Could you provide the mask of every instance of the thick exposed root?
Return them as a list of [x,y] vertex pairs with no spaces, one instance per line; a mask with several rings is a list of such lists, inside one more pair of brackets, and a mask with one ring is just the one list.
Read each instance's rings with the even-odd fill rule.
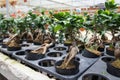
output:
[[72,62],[73,59],[79,50],[78,47],[74,46],[72,46],[71,45],[70,50],[68,54],[65,58],[64,60],[60,66],[56,66],[59,68],[64,69],[68,69],[75,68],[75,66]]

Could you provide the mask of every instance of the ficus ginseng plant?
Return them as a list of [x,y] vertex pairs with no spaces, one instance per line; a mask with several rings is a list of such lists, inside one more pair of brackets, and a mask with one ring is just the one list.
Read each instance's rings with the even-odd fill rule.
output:
[[2,37],[5,37],[6,33],[7,35],[9,31],[9,34],[11,32],[13,27],[14,27],[15,23],[14,25],[14,19],[12,18],[5,18],[1,20],[0,21],[0,26]]
[[74,41],[75,40],[75,36],[77,35],[74,35],[78,32],[79,28],[83,26],[84,19],[83,18],[81,15],[71,14],[68,12],[59,12],[61,13],[54,14],[54,18],[55,16],[57,23],[56,21],[57,25],[58,26],[54,26],[56,27],[55,30],[57,31],[58,30],[62,30],[62,32],[64,32],[66,36],[65,35],[66,39],[70,39],[72,40],[70,41]]

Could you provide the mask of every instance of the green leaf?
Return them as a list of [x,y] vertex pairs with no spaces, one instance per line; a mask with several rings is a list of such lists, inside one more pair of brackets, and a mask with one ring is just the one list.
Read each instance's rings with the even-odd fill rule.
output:
[[56,32],[64,28],[60,25],[56,25],[54,28],[54,32]]

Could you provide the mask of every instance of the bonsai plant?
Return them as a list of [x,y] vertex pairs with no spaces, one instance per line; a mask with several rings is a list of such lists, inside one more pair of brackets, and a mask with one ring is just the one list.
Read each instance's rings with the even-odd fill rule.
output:
[[66,40],[64,42],[65,45],[71,45],[74,40],[75,39],[76,39],[75,35],[76,37],[76,32],[77,34],[80,27],[81,27],[84,21],[83,17],[79,15],[73,14],[71,14],[67,12],[60,12],[56,14],[54,14],[54,16],[56,19],[57,26],[56,24],[55,28],[56,32],[60,30],[60,32],[65,33],[65,36]]
[[120,42],[119,42],[117,43],[116,44],[114,54],[116,59],[113,61],[109,63],[107,63],[107,71],[111,74],[115,76],[120,77],[120,73],[119,75],[120,71]]
[[36,60],[42,58],[44,58],[45,54],[48,50],[48,48],[52,45],[54,44],[52,43],[47,43],[47,42],[43,44],[38,48],[34,50],[28,50],[27,52],[26,59],[32,60]]
[[105,25],[106,23],[106,29],[111,32],[112,36],[112,38],[111,42],[110,47],[109,46],[106,50],[106,53],[110,55],[114,55],[114,48],[115,42],[118,40],[115,38],[115,34],[119,32],[117,31],[120,31],[119,26],[120,28],[119,20],[120,22],[120,14],[116,13],[115,10],[117,7],[117,3],[116,5],[114,0],[108,0],[105,4],[106,9],[107,10],[103,11],[105,20],[106,20]]
[[99,16],[99,10],[98,13],[94,15],[94,16],[89,18],[88,16],[88,18],[84,24],[84,26],[86,30],[86,36],[84,40],[87,38],[87,35],[90,30],[92,34],[93,34],[91,38],[86,42],[85,51],[83,55],[83,56],[91,58],[95,58],[100,56],[101,54],[101,52],[97,50],[100,50],[98,49],[102,47],[104,51],[104,46],[102,41],[99,36],[101,35],[100,32],[101,34],[103,30],[104,32],[104,27],[100,25],[103,23],[100,23],[101,19]]
[[33,11],[29,11],[27,15],[24,19],[25,19],[25,25],[27,33],[26,31],[27,36],[26,34],[27,38],[26,36],[27,39],[26,39],[28,43],[32,43],[34,39],[34,35],[33,37],[34,33],[35,25],[34,20],[36,19],[37,15],[33,13],[31,12]]
[[33,30],[34,26],[34,24],[33,20],[35,19],[37,15],[32,13],[31,11],[27,13],[26,16],[21,18],[21,17],[16,18],[15,20],[15,24],[18,30],[20,30],[20,34],[22,35],[19,35],[21,40],[25,40],[29,42],[33,42],[33,34],[31,34],[35,32],[33,32],[34,28]]
[[[49,32],[48,28],[52,23],[50,23],[51,22],[51,18],[49,16],[47,16],[44,14],[44,11],[41,12],[41,16],[37,16],[36,19],[34,21],[36,27],[37,27],[38,33],[34,41],[34,43],[39,43],[39,44],[43,44],[45,42],[45,39],[46,37],[50,37],[53,38],[51,35],[51,34],[49,34],[50,32]],[[47,36],[49,34],[49,36]],[[47,32],[48,31],[48,32]],[[49,33],[48,32],[49,32]],[[41,35],[40,35],[41,34]]]
[[[1,27],[3,30],[2,30],[3,35],[5,37],[6,34],[8,34],[9,37],[10,38],[12,37],[12,34],[11,34],[13,30],[12,29],[14,29],[13,27],[14,27],[15,24],[14,24],[14,19],[13,18],[6,18],[1,21]],[[3,46],[1,46],[5,48],[9,42],[9,41],[8,42],[3,42]],[[12,41],[10,40],[10,41]]]
[[21,48],[21,47],[18,42],[19,37],[18,34],[14,34],[16,35],[13,35],[9,41],[7,43],[7,50],[10,51],[14,51],[22,49]]
[[7,32],[3,29],[5,28],[3,22],[4,17],[3,14],[0,14],[0,32],[1,30],[0,37],[0,43],[3,42],[4,34]]
[[91,39],[90,39],[88,43],[86,43],[85,50],[83,54],[83,56],[91,58],[95,58],[100,56],[101,54],[100,50],[99,52],[98,50],[100,42],[99,38],[95,35],[93,35]]
[[66,75],[73,75],[79,72],[79,62],[74,60],[75,56],[79,51],[79,50],[75,43],[73,43],[72,46],[71,46],[69,51],[67,55],[64,59],[65,60],[61,60],[57,62],[56,62],[55,66],[56,70],[59,74]]

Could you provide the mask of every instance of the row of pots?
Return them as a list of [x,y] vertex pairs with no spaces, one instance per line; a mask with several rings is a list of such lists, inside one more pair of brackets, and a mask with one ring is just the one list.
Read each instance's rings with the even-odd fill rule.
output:
[[[72,69],[67,70],[69,69],[62,69],[55,67],[57,72],[64,75],[71,75],[75,74],[79,72],[79,62],[75,60],[74,59],[74,63],[76,67]],[[119,70],[114,67],[109,63],[107,63],[108,68],[107,66],[107,71],[113,75],[116,74],[119,74],[117,76],[120,76],[120,75],[119,75],[120,70]],[[38,54],[37,55],[35,54],[30,53],[30,50],[27,51],[27,56],[26,57],[27,59],[31,59],[32,57],[32,60],[36,59],[36,56],[38,58],[42,58],[46,55]],[[100,57],[96,55],[89,52],[90,51],[85,50],[83,56],[90,58],[95,58]],[[16,50],[20,50],[22,48],[9,47],[11,48],[7,47],[7,50],[12,51]],[[55,65],[56,66],[62,65],[60,64],[64,61],[62,60],[58,61]],[[108,48],[107,50],[106,48],[106,53],[108,53],[108,54],[113,56],[114,52],[109,52]],[[57,50],[63,50],[66,48],[57,48],[59,49],[54,48]],[[104,51],[102,50],[105,50],[100,48],[99,50]],[[113,70],[115,73],[113,74]],[[118,72],[115,72],[116,70]],[[4,45],[3,46],[4,48]]]

